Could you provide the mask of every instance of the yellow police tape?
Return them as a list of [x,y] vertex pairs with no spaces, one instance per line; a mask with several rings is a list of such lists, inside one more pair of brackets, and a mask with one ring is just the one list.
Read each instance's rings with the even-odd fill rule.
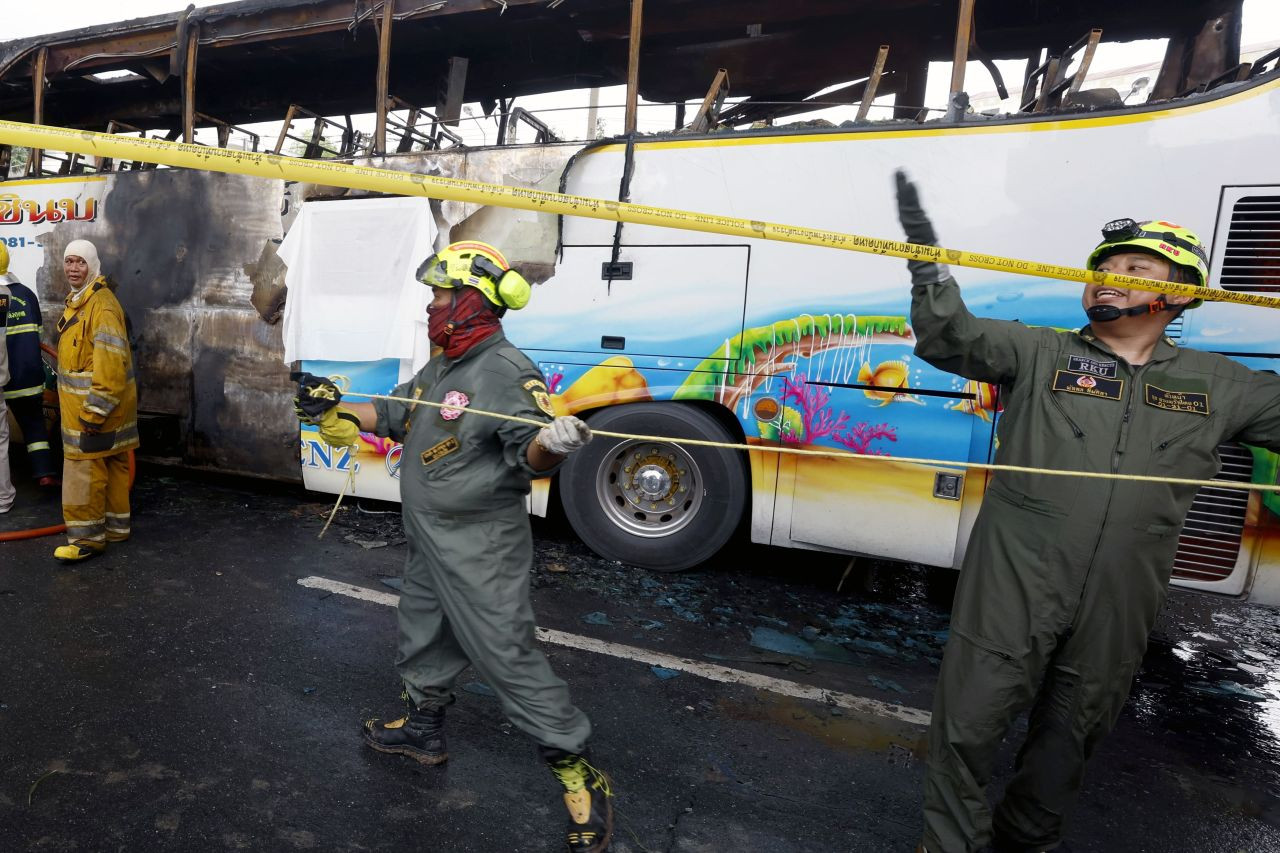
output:
[[795,243],[960,266],[1195,297],[1206,300],[1280,308],[1280,298],[1085,270],[1077,268],[797,226],[671,209],[537,190],[346,164],[156,140],[14,122],[0,121],[0,144],[59,150],[93,156],[373,191],[390,194],[416,196],[645,225]]
[[[1280,492],[1280,484],[1273,485],[1214,480],[1203,480],[1154,476],[1049,469],[989,463],[961,462],[950,460],[893,456],[866,455],[834,450],[818,450],[768,445],[752,445],[692,439],[622,433],[592,429],[592,435],[631,440],[663,442],[686,445],[758,452],[864,460],[992,471],[1003,471],[1086,478],[1148,482],[1223,488],[1250,491]],[[385,395],[356,393],[347,391],[342,396],[386,400],[445,409],[543,427],[550,422],[476,409],[469,406],[464,409],[436,402]]]

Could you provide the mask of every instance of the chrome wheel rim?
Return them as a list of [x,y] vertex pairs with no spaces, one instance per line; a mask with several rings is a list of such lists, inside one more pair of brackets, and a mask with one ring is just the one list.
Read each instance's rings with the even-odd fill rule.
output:
[[613,448],[601,461],[596,478],[596,496],[606,517],[617,527],[633,535],[648,538],[658,538],[671,535],[687,526],[697,514],[703,498],[703,479],[697,463],[684,449],[675,444],[647,441],[626,441]]

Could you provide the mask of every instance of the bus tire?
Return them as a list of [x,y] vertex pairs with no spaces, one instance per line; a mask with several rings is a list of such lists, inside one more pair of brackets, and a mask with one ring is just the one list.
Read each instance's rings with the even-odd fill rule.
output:
[[[709,559],[727,543],[739,525],[747,505],[749,475],[745,456],[741,451],[598,436],[583,449],[569,457],[559,474],[559,491],[565,515],[576,533],[591,549],[604,558],[657,571],[674,572],[693,567]],[[633,403],[606,408],[589,417],[592,429],[632,434],[738,443],[738,439],[709,414],[693,406],[676,403]]]

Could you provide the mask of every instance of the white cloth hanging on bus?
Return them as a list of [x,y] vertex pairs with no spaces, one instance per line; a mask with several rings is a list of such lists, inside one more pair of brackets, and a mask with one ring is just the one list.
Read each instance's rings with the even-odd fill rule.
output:
[[416,339],[425,335],[426,308],[432,292],[413,277],[419,264],[432,252],[436,229],[427,198],[380,198],[308,202],[304,204],[279,249],[278,256],[287,266],[285,280],[288,292],[283,319],[283,333],[286,363],[300,360],[371,361],[386,358],[413,359]]

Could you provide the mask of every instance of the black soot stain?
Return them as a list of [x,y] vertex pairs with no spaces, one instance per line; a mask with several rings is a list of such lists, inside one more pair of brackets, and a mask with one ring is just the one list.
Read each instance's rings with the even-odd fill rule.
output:
[[149,309],[180,304],[192,297],[199,281],[202,251],[210,237],[218,232],[210,175],[190,172],[156,172],[134,180],[116,181],[105,201],[104,211],[113,225],[109,237],[96,241],[104,272],[117,284],[116,293],[126,310],[133,314]]

